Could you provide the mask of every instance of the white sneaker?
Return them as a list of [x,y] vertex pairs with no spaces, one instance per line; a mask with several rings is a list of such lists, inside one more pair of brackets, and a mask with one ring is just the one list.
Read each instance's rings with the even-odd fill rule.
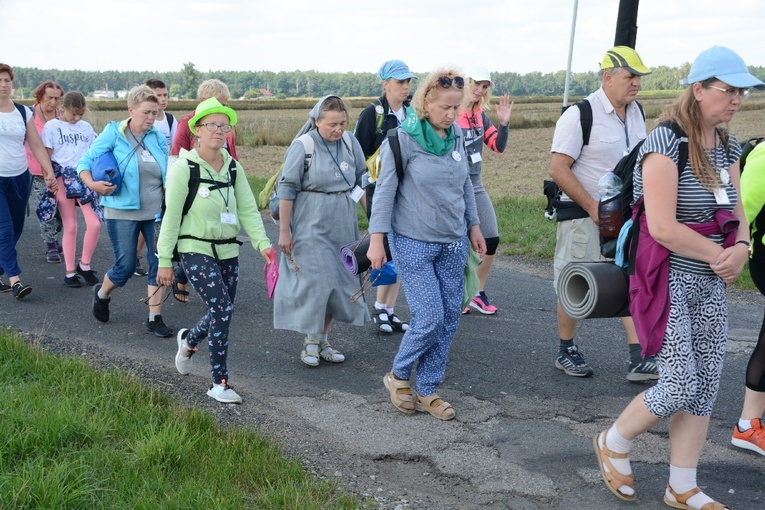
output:
[[178,350],[175,359],[175,365],[179,373],[183,375],[187,375],[191,372],[193,364],[192,356],[199,349],[189,347],[186,341],[189,331],[187,328],[181,328],[177,334]]
[[213,384],[207,392],[207,395],[216,400],[223,403],[242,404],[242,398],[224,381],[220,384]]

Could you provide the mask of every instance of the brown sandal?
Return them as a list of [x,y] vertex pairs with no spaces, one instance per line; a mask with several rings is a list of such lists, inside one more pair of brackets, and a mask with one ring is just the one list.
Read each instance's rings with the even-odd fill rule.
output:
[[455,411],[451,404],[441,399],[437,394],[434,393],[426,397],[417,395],[416,410],[422,412],[427,412],[437,418],[445,421],[452,420],[455,416]]
[[[626,475],[618,472],[611,462],[610,458],[623,459],[629,458],[628,454],[621,454],[613,452],[606,447],[605,440],[605,431],[596,435],[593,440],[595,452],[598,460],[600,470],[604,481],[608,489],[621,500],[628,501],[635,501],[637,497],[636,494],[627,495],[619,491],[619,487],[624,486],[630,487],[634,490],[634,474]],[[604,442],[602,447],[599,446],[598,439],[602,433],[604,437]],[[607,472],[605,468],[609,468]]]
[[415,411],[415,397],[411,389],[409,381],[397,379],[392,372],[385,374],[383,380],[385,388],[389,391],[391,402],[397,409],[406,414],[413,414]]
[[[686,510],[730,510],[730,507],[715,501],[707,503],[699,509],[694,508],[687,504],[688,500],[695,495],[702,492],[700,488],[696,487],[682,494],[679,494],[672,489],[668,484],[665,492],[664,501],[669,507]],[[674,500],[671,499],[667,496],[671,496]]]

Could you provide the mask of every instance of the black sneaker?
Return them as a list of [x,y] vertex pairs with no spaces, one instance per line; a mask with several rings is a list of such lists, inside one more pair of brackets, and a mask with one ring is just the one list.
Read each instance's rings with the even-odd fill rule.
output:
[[102,299],[98,297],[98,292],[101,288],[103,284],[99,283],[93,287],[94,298],[93,296],[93,303],[92,307],[93,315],[97,320],[104,323],[109,321],[109,308],[110,298]]
[[70,277],[66,276],[65,277],[64,282],[67,287],[74,288],[78,288],[82,287],[82,283],[79,278],[77,274],[74,275]]
[[83,270],[78,263],[76,269],[76,273],[82,277],[88,285],[92,286],[101,282],[96,275],[95,271],[91,270]]
[[173,336],[174,330],[166,325],[164,323],[161,315],[157,315],[153,321],[147,319],[145,324],[147,332],[152,333],[161,338]]
[[555,364],[556,368],[562,370],[568,375],[578,377],[588,377],[593,375],[594,373],[593,369],[585,362],[582,356],[578,351],[578,347],[574,345],[561,352],[560,352]]
[[134,275],[137,276],[146,276],[149,272],[141,266],[141,258],[137,256],[136,262],[136,266],[134,271]]
[[631,363],[630,364],[626,378],[630,382],[639,382],[659,379],[658,368],[652,355],[635,364]]

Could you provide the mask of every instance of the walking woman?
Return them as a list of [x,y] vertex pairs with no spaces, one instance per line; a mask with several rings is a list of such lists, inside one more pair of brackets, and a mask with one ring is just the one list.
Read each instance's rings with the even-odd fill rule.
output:
[[[413,76],[407,65],[399,60],[392,60],[384,63],[378,71],[378,78],[382,81],[383,95],[363,110],[357,121],[354,134],[360,144],[366,159],[370,158],[380,147],[388,131],[399,126],[405,119]],[[374,322],[379,333],[405,332],[410,326],[396,315],[394,309],[400,289],[400,280],[390,285],[378,285],[377,290],[377,297],[374,307]],[[366,207],[367,217],[370,217],[376,183],[372,182],[366,188]],[[376,180],[377,176],[371,176]]]
[[[175,277],[172,265],[173,251],[177,244],[181,265],[191,284],[208,309],[192,329],[181,328],[177,335],[178,349],[175,360],[177,370],[182,374],[188,374],[192,368],[192,358],[200,342],[207,340],[213,382],[207,393],[211,398],[224,403],[242,403],[241,398],[228,383],[227,359],[229,347],[229,334],[239,276],[239,241],[235,238],[243,227],[253,244],[267,260],[272,251],[253,195],[241,165],[223,148],[227,135],[237,122],[237,115],[231,108],[224,106],[214,97],[199,103],[193,117],[188,120],[190,131],[198,138],[198,148],[191,150],[181,149],[178,159],[172,167],[168,178],[165,213],[159,239],[159,268],[157,280],[160,285],[172,286]],[[183,214],[184,206],[190,193],[189,186],[192,165],[196,167],[201,180],[187,213]]]
[[509,134],[509,123],[513,105],[507,94],[502,95],[496,108],[500,127],[495,127],[484,110],[489,109],[493,84],[488,69],[477,67],[468,73],[465,100],[457,121],[458,125],[462,128],[478,214],[481,226],[481,231],[486,243],[486,253],[481,264],[475,269],[479,280],[479,289],[467,308],[463,309],[463,314],[469,313],[471,307],[484,315],[494,315],[497,311],[497,307],[490,303],[484,289],[499,243],[499,234],[495,211],[482,181],[482,152],[484,144],[497,153],[503,153],[507,145]]
[[[429,413],[442,420],[454,419],[454,408],[435,393],[444,376],[450,346],[460,320],[464,270],[468,253],[468,242],[481,257],[486,249],[480,228],[461,130],[455,121],[464,96],[464,80],[454,69],[442,69],[431,74],[419,84],[404,122],[398,129],[404,178],[399,182],[393,155],[387,139],[382,146],[382,169],[377,185],[369,229],[371,238],[368,256],[373,268],[380,268],[386,261],[383,238],[387,232],[391,251],[400,275],[412,316],[410,327],[403,337],[391,371],[383,377],[394,407],[409,415],[417,410]],[[417,366],[415,390],[409,386],[415,362]]]
[[[739,158],[741,150],[735,136],[721,126],[731,120],[752,86],[763,84],[750,74],[743,60],[731,50],[716,46],[699,54],[684,82],[689,86],[679,99],[665,109],[660,118],[678,126],[687,137],[687,144],[682,142],[671,125],[661,124],[650,133],[639,153],[634,173],[634,199],[644,199],[645,213],[641,220],[640,250],[647,255],[636,260],[636,273],[648,273],[640,267],[653,262],[658,276],[653,283],[646,281],[657,294],[657,302],[665,296],[669,305],[658,313],[666,322],[660,346],[650,343],[652,337],[640,336],[641,344],[649,356],[655,350],[660,379],[656,385],[638,395],[623,411],[612,427],[594,437],[594,447],[606,487],[619,498],[628,501],[637,499],[629,456],[633,440],[665,418],[669,418],[670,458],[669,479],[663,501],[674,509],[727,509],[699,489],[696,480],[697,467],[706,439],[711,412],[718,392],[728,333],[726,286],[737,279],[748,257],[749,235],[743,208],[739,200]],[[631,309],[639,332],[642,320],[663,323],[635,306]],[[723,231],[719,225],[724,222],[739,220],[742,228]],[[678,168],[681,154],[687,151],[686,164]],[[631,285],[630,296],[639,296],[639,290]],[[651,252],[643,252],[647,242]]]
[[48,189],[55,193],[57,184],[49,158],[34,123],[32,112],[28,107],[15,103],[11,99],[14,75],[11,66],[0,62],[0,277],[4,274],[9,278],[9,284],[0,279],[0,292],[11,292],[16,299],[22,299],[33,291],[31,286],[23,284],[20,280],[21,269],[19,265],[16,245],[22,233],[30,190],[31,180],[24,143],[28,143],[32,153],[39,163]]
[[[365,207],[365,197],[360,185],[366,168],[363,153],[358,142],[346,128],[348,121],[348,108],[339,96],[330,95],[321,99],[310,112],[308,120],[288,149],[278,187],[280,220],[279,247],[283,253],[280,263],[279,276],[274,295],[274,328],[297,331],[305,335],[300,360],[310,367],[318,366],[321,360],[331,363],[342,363],[346,357],[329,344],[328,335],[332,319],[361,326],[370,319],[364,299],[352,300],[362,283],[360,278],[352,275],[344,268],[339,254],[341,246],[359,238],[356,202]],[[310,168],[306,161],[306,142],[313,147]]]
[[[36,102],[32,107],[34,114],[34,123],[37,131],[41,136],[45,124],[49,121],[58,118],[60,113],[60,108],[64,93],[63,89],[58,83],[48,80],[37,86],[34,92]],[[40,220],[41,235],[46,245],[46,260],[50,263],[60,263],[63,248],[58,240],[58,234],[62,228],[61,218],[57,210],[50,220],[46,221]],[[41,167],[31,151],[28,144],[25,144],[29,169],[33,176],[31,195],[38,204],[47,190]]]
[[[752,279],[760,292],[765,296],[765,143],[760,142],[746,159],[745,171],[741,176],[741,189],[742,203],[752,235],[749,268]],[[761,455],[765,455],[765,429],[762,422],[763,413],[765,413],[765,318],[761,327],[758,340],[748,363],[745,378],[745,398],[740,418],[733,431],[731,442],[735,446],[753,451]]]
[[[154,243],[154,224],[156,216],[161,212],[168,157],[168,150],[165,138],[153,125],[159,111],[159,101],[153,91],[144,84],[130,90],[127,97],[129,118],[121,122],[110,122],[82,158],[77,167],[78,174],[87,187],[102,195],[101,204],[114,254],[115,262],[104,277],[103,282],[95,285],[92,309],[93,316],[100,322],[109,322],[111,294],[118,288],[124,286],[134,274],[136,263],[136,249],[138,236],[141,232],[147,243],[147,258],[149,262],[148,285],[149,316],[144,325],[146,331],[160,337],[173,336],[173,330],[165,324],[161,316],[162,298],[156,282],[157,264]],[[92,176],[91,169],[95,160],[111,151],[118,164],[122,179],[120,189],[116,192],[116,186],[107,181],[95,181]]]

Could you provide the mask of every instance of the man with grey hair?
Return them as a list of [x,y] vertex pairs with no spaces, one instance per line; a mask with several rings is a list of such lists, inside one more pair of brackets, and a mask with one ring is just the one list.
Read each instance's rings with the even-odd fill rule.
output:
[[[563,268],[570,262],[589,262],[601,260],[598,224],[598,180],[640,141],[646,138],[646,125],[642,109],[635,100],[641,84],[641,76],[651,73],[633,49],[625,46],[617,46],[607,51],[600,66],[601,87],[573,108],[567,109],[557,122],[552,145],[552,157],[549,174],[562,191],[557,208],[557,234],[554,264],[554,283],[557,289],[557,280]],[[578,320],[569,317],[558,302],[557,315],[560,346],[555,366],[570,376],[585,377],[593,375],[593,370],[585,361],[574,340]],[[658,379],[657,367],[651,358],[643,359],[632,319],[626,316],[622,320],[627,336],[631,358],[626,378],[632,382]]]

